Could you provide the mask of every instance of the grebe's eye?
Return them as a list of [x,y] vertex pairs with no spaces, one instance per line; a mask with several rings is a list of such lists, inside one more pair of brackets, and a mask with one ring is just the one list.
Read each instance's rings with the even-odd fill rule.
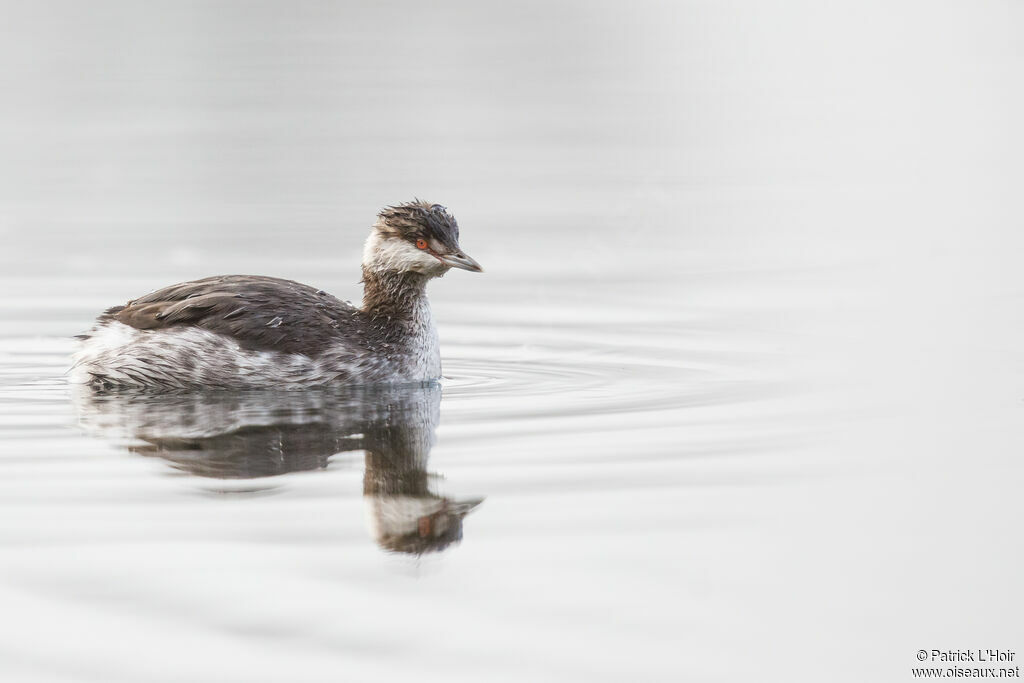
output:
[[426,240],[422,238],[418,238],[416,241],[416,247],[421,250],[426,249],[428,245],[427,244]]

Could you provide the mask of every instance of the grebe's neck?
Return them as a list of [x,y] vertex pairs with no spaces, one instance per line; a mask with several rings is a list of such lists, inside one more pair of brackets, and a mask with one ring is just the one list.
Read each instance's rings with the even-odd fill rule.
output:
[[[363,310],[370,315],[386,317],[397,321],[428,322],[430,313],[425,291],[428,277],[420,273],[374,270],[363,265],[363,276],[364,291],[363,300]],[[425,316],[428,320],[421,320]]]
[[393,361],[400,364],[400,374],[412,381],[434,380],[441,376],[441,367],[439,342],[425,291],[428,276],[418,273],[376,270],[364,267],[363,272],[364,293],[363,311],[370,319],[371,325],[394,345],[391,350]]

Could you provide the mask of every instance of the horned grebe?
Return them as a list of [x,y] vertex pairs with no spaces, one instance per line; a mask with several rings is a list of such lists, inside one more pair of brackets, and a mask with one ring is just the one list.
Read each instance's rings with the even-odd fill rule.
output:
[[360,383],[415,382],[440,378],[441,367],[438,339],[425,292],[427,282],[454,267],[480,273],[480,264],[460,251],[457,220],[443,206],[418,200],[382,209],[365,244],[362,263],[364,291],[362,308],[357,308],[313,287],[278,278],[238,275],[212,277],[170,286],[105,311],[82,340],[71,370],[71,381],[109,386],[217,387],[310,386],[337,382]]

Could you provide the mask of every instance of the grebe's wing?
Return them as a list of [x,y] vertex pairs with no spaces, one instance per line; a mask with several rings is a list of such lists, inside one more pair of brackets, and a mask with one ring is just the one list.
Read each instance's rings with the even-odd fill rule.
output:
[[359,310],[322,291],[293,281],[262,276],[230,275],[211,277],[169,286],[107,311],[100,319],[114,320],[141,330],[156,330],[184,326],[194,326],[230,337],[246,349],[315,355],[331,344],[358,333],[354,320]]

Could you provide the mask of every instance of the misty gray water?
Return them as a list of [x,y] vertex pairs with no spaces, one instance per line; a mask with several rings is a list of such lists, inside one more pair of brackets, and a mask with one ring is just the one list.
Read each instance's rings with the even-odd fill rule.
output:
[[[1024,647],[1019,586],[1024,282],[1020,267],[1020,121],[1020,7],[1003,2],[936,8],[929,3],[859,3],[846,9],[809,3],[474,4],[152,3],[7,3],[0,52],[0,597],[0,678],[13,681],[732,680],[907,680],[918,648]],[[454,271],[428,288],[442,341],[443,380],[435,387],[283,391],[88,394],[65,382],[73,340],[102,309],[174,282],[227,272],[285,276],[358,301],[361,245],[379,207],[416,196],[446,204],[460,221],[463,247],[486,268],[482,275]]]

